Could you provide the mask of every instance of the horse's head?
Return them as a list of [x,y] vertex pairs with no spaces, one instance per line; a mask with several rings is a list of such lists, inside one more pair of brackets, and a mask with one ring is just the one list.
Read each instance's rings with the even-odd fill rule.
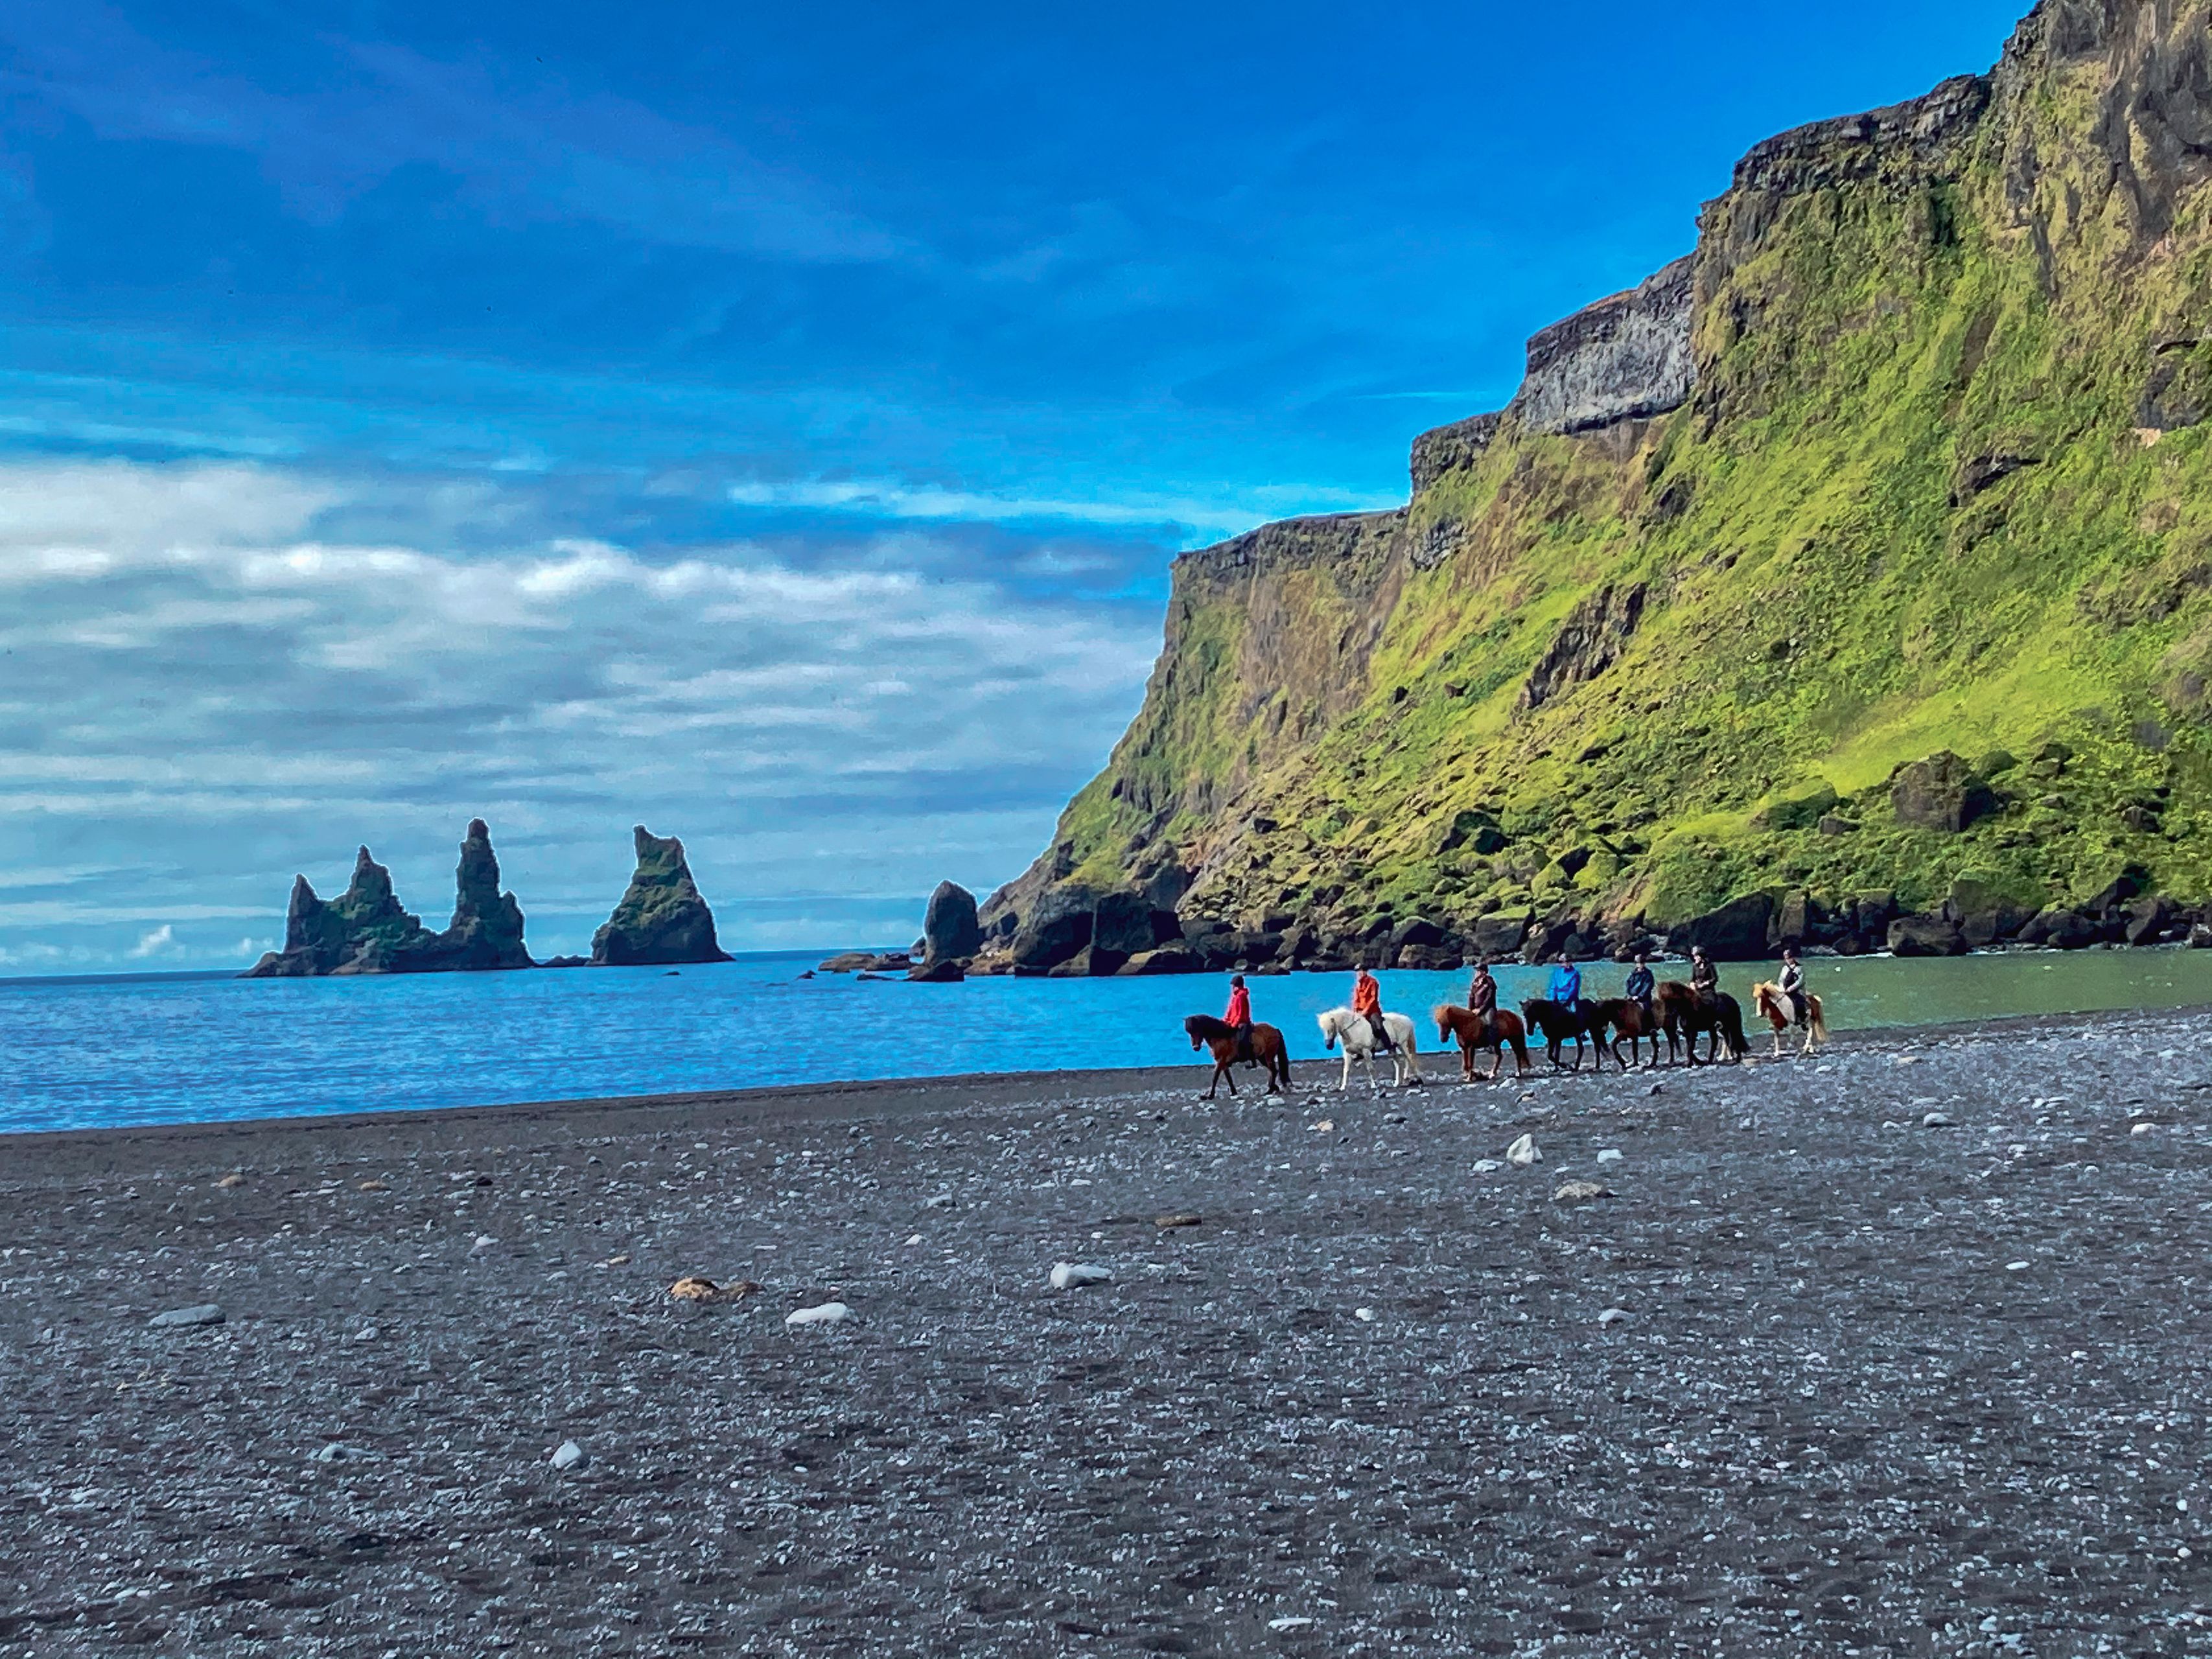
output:
[[1771,1015],[1778,1008],[1779,994],[1778,987],[1772,982],[1760,981],[1753,986],[1753,994],[1755,1009],[1761,1014]]
[[1437,1028],[1439,1042],[1450,1040],[1455,1032],[1457,1015],[1460,1012],[1450,1004],[1437,1006],[1432,1012]]
[[1188,1017],[1184,1023],[1186,1032],[1189,1038],[1193,1052],[1200,1051],[1204,1046],[1204,1039],[1200,1031],[1199,1016]]
[[1324,1048],[1326,1052],[1334,1052],[1340,1034],[1337,1016],[1334,1012],[1322,1013],[1318,1018],[1318,1024],[1324,1038]]

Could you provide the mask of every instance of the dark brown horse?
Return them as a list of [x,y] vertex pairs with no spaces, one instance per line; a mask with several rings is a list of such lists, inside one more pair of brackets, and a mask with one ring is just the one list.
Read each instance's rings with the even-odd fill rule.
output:
[[[1215,1064],[1213,1077],[1205,1099],[1215,1099],[1220,1084],[1226,1081],[1232,1097],[1237,1095],[1232,1068],[1241,1060],[1238,1030],[1222,1021],[1205,1014],[1187,1018],[1184,1026],[1194,1052],[1204,1047],[1211,1050]],[[1291,1071],[1285,1039],[1279,1029],[1262,1024],[1250,1027],[1251,1048],[1249,1063],[1261,1067],[1268,1078],[1267,1094],[1290,1091]]]
[[[1705,1003],[1690,986],[1671,981],[1659,985],[1655,1000],[1668,1039],[1670,1063],[1675,1059],[1678,1033],[1682,1038],[1692,1066],[1718,1060],[1724,1042],[1730,1060],[1740,1060],[1748,1055],[1748,1042],[1743,1029],[1741,1005],[1729,994],[1717,993],[1711,1003]],[[1706,1061],[1698,1060],[1696,1038],[1702,1033],[1711,1037],[1711,1052]]]
[[[1630,998],[1594,1001],[1584,1005],[1591,1012],[1593,1029],[1610,1030],[1608,1042],[1616,1062],[1626,1070],[1632,1063],[1640,1062],[1640,1042],[1648,1038],[1651,1045],[1651,1065],[1657,1065],[1659,1040],[1666,1027],[1656,1004],[1647,1004]],[[1630,1042],[1630,1058],[1623,1060],[1619,1046],[1624,1037]]]
[[1501,1076],[1505,1047],[1510,1044],[1516,1056],[1520,1077],[1526,1077],[1530,1070],[1526,1025],[1520,1017],[1506,1010],[1496,1010],[1486,1018],[1466,1007],[1448,1004],[1433,1009],[1440,1041],[1457,1040],[1462,1052],[1464,1080],[1470,1083],[1475,1081],[1474,1054],[1478,1049],[1487,1049],[1496,1056],[1492,1072],[1482,1080],[1493,1081]]

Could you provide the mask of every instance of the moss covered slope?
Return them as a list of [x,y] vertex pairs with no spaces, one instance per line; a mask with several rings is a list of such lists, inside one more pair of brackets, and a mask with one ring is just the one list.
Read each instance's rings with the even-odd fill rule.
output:
[[[1963,78],[1899,110],[1812,127],[1759,147],[1707,211],[1680,294],[1695,377],[1656,418],[1633,388],[1589,387],[1533,349],[1531,387],[1498,423],[1425,444],[1416,495],[1403,513],[1276,526],[1178,562],[1164,648],[1144,708],[1103,773],[1068,806],[1053,849],[984,913],[1001,945],[1048,888],[1140,889],[1188,924],[1213,917],[1253,933],[1299,927],[1321,955],[1381,936],[1382,918],[1430,917],[1463,939],[1482,916],[1575,915],[1590,932],[1676,927],[1747,894],[1807,895],[1814,914],[1850,918],[1869,894],[1934,914],[1959,882],[2021,911],[2090,899],[2124,872],[2187,902],[2212,898],[2212,194],[2203,188],[2212,139],[2206,4],[2110,0],[2039,8],[1990,76]],[[1899,769],[1948,752],[1981,806],[1931,814]],[[1583,332],[1611,340],[1623,325],[1601,307]]]

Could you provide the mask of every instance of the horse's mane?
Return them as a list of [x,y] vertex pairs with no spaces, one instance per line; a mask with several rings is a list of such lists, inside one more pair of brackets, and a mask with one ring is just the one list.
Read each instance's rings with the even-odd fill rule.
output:
[[1214,1017],[1204,1014],[1198,1014],[1188,1018],[1185,1022],[1186,1030],[1190,1034],[1203,1040],[1228,1037],[1234,1035],[1234,1030],[1224,1022]]

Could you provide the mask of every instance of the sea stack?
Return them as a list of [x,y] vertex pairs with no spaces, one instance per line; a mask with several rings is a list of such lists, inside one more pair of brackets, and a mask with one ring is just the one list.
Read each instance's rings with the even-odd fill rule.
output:
[[641,824],[634,829],[637,866],[628,889],[610,919],[593,936],[592,966],[652,965],[720,962],[732,959],[719,945],[712,914],[693,880],[680,839],[656,837]]
[[457,897],[452,924],[443,933],[430,932],[398,901],[389,870],[374,860],[368,846],[360,847],[351,881],[345,892],[332,902],[320,900],[304,875],[296,877],[288,908],[284,950],[268,953],[243,977],[302,977],[527,968],[532,964],[523,943],[524,918],[514,896],[499,891],[500,870],[483,819],[471,821],[457,872]]
[[501,872],[483,819],[471,819],[461,849],[456,879],[457,896],[451,924],[433,949],[444,958],[437,966],[458,970],[521,969],[533,965],[524,943],[525,918],[514,895],[500,891]]

